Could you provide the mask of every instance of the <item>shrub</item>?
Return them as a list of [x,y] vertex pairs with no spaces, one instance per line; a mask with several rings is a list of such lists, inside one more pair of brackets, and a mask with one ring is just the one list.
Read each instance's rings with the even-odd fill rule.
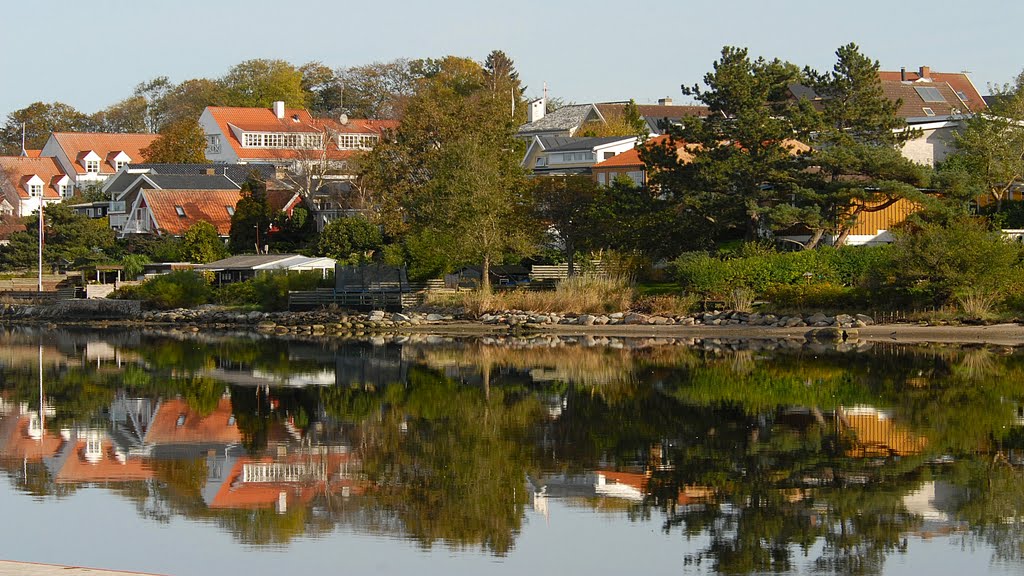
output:
[[279,311],[287,309],[289,291],[309,291],[321,286],[324,281],[320,273],[316,272],[279,272],[261,274],[252,279],[223,286],[217,290],[216,298],[218,303],[229,305],[238,305],[242,306],[255,305],[266,311]]
[[753,311],[753,305],[755,297],[754,291],[748,288],[742,286],[733,289],[726,299],[726,307],[734,311],[748,313]]
[[800,283],[789,285],[777,285],[770,288],[764,295],[768,302],[768,308],[775,310],[803,310],[807,308],[845,310],[863,308],[868,304],[864,291],[859,288],[839,285],[832,283]]
[[694,310],[699,300],[696,296],[688,294],[676,295],[662,294],[639,297],[631,307],[632,310],[643,313],[655,315],[670,316],[682,316],[687,314]]
[[191,271],[176,271],[149,280],[139,285],[131,287],[126,287],[118,291],[117,297],[124,299],[137,299],[143,301],[148,306],[162,309],[194,307],[209,302],[212,295],[212,289],[204,277]]

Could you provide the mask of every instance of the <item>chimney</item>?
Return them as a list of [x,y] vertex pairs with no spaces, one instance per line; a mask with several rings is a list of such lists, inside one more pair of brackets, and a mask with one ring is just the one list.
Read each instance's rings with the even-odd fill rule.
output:
[[919,70],[919,75],[922,80],[931,80],[930,73],[930,66],[921,66]]
[[670,97],[666,97],[658,100],[658,104],[662,106],[669,106],[673,105],[673,101]]
[[541,119],[545,116],[547,100],[545,96],[541,98],[533,101],[529,105],[527,112],[527,119],[528,123],[532,123]]
[[901,67],[900,72],[900,80],[905,82],[907,80],[906,73],[906,67]]
[[279,119],[284,119],[285,113],[285,103],[282,101],[274,101],[272,108],[276,117]]

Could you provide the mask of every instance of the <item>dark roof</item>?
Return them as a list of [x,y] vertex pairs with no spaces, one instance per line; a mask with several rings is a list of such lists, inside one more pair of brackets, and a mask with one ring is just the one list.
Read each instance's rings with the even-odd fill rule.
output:
[[150,174],[146,176],[155,184],[163,189],[192,190],[214,190],[239,189],[241,185],[225,175],[189,174]]
[[275,178],[276,170],[272,164],[210,164],[129,164],[128,169],[148,169],[151,173],[167,175],[175,174],[186,175],[220,174],[228,177],[240,184],[245,181],[255,169],[263,180]]
[[[893,101],[899,100],[901,105],[896,115],[911,121],[932,121],[945,120],[950,117],[971,112],[949,84],[942,82],[935,82],[925,83],[882,80],[881,84],[886,97]],[[934,91],[935,100],[925,100],[922,94],[923,90]]]
[[548,152],[574,151],[583,150],[591,150],[596,147],[630,139],[636,139],[636,136],[612,136],[608,137],[593,137],[567,138],[568,142],[555,147],[545,149]]
[[593,116],[600,118],[600,113],[593,104],[583,104],[581,105],[567,105],[548,113],[540,120],[520,126],[518,133],[522,135],[543,132],[572,132]]

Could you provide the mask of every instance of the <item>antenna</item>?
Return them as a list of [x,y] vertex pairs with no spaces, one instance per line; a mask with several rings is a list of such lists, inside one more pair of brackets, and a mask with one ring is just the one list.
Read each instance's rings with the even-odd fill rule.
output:
[[546,81],[543,84],[543,95],[545,102],[545,104],[548,98],[548,85]]
[[26,124],[24,121],[22,124],[22,149],[21,154],[24,158],[28,156],[26,148]]

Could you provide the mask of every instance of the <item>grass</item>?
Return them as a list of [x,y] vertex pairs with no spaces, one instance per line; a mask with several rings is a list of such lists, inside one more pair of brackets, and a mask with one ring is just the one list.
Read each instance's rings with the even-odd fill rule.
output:
[[475,315],[506,310],[523,310],[541,313],[598,314],[628,310],[633,303],[635,292],[630,281],[624,276],[574,276],[559,283],[555,289],[550,291],[533,291],[518,289],[487,294],[477,291],[430,295],[425,302],[426,306],[462,307],[469,313]]

